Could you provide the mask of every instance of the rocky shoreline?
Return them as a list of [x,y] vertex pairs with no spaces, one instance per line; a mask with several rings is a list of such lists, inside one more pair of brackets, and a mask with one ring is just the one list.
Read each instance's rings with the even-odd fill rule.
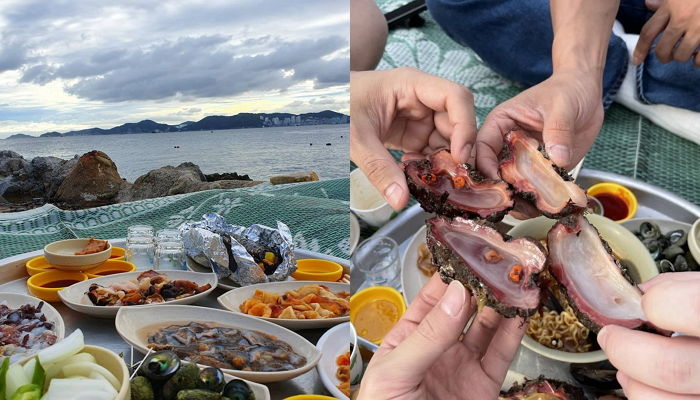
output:
[[254,186],[263,182],[251,180],[248,175],[240,175],[235,172],[229,173],[204,175],[196,164],[186,162],[175,167],[167,166],[153,170],[138,178],[132,184],[121,177],[115,164],[106,153],[95,150],[68,160],[53,157],[37,157],[31,160],[26,160],[16,152],[5,150],[0,152],[0,212],[19,211],[37,207],[47,203],[51,203],[63,209],[81,209],[125,202],[214,189],[231,189]]

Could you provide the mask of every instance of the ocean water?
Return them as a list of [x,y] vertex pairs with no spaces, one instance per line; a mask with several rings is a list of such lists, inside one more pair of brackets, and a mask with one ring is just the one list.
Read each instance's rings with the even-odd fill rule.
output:
[[240,174],[248,174],[253,180],[267,180],[270,176],[297,171],[314,170],[322,180],[348,176],[349,166],[349,125],[341,125],[326,125],[204,131],[69,137],[53,138],[0,140],[0,150],[13,150],[28,160],[38,156],[53,156],[66,159],[94,150],[104,151],[115,162],[121,176],[132,182],[137,178],[151,170],[167,165],[175,166],[184,162],[194,162],[205,174],[212,173],[236,172]]

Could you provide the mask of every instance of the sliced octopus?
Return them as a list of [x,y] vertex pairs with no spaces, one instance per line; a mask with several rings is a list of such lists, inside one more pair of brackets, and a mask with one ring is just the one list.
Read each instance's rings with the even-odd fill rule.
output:
[[428,159],[407,161],[403,165],[405,173],[411,193],[420,203],[426,211],[452,217],[458,216],[468,218],[473,217],[487,219],[491,221],[500,221],[508,210],[513,207],[512,193],[507,183],[499,180],[488,180],[468,164],[459,164],[454,161],[450,153],[446,150],[441,150],[431,155]]
[[522,316],[526,317],[535,313],[540,303],[540,290],[537,283],[538,274],[542,271],[546,261],[546,256],[539,244],[527,238],[507,239],[491,227],[473,220],[458,218],[452,220],[442,217],[435,217],[427,221],[427,243],[432,254],[434,264],[439,266],[439,271],[443,280],[448,281],[455,279],[467,286],[482,304],[493,308],[506,317]]
[[613,255],[607,243],[599,236],[598,232],[583,215],[572,215],[561,220],[549,231],[547,239],[549,254],[549,269],[564,291],[569,302],[581,322],[592,331],[597,332],[605,325],[613,324],[633,329],[638,328],[645,324],[645,317],[641,304],[642,292],[623,275],[619,262]]
[[530,137],[521,131],[512,131],[507,135],[503,151],[501,155],[500,172],[502,179],[511,184],[520,196],[529,201],[543,214],[551,218],[558,218],[584,210],[587,205],[587,198],[585,192],[573,182],[571,177],[565,170],[558,167],[550,160],[536,139]]

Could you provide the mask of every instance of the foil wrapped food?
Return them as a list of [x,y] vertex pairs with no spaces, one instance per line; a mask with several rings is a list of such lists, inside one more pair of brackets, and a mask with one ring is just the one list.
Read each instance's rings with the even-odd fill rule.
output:
[[[208,213],[199,221],[183,224],[180,229],[185,247],[186,254],[196,262],[213,270],[219,279],[227,278],[241,286],[267,282],[282,281],[296,271],[296,264],[292,236],[288,226],[281,222],[277,221],[277,229],[257,224],[246,227],[228,224],[222,216],[214,213]],[[280,257],[273,263],[263,259],[273,253],[275,258]]]

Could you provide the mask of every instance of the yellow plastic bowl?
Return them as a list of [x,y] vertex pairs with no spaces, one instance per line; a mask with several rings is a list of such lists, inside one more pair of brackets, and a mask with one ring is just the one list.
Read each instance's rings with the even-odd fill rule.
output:
[[132,272],[136,270],[136,265],[130,262],[119,260],[112,259],[106,261],[97,267],[84,272],[91,278],[100,277],[115,274],[128,272]]
[[[393,288],[386,286],[373,286],[360,291],[351,296],[350,301],[350,321],[356,329],[359,336],[359,331],[355,324],[355,318],[359,310],[370,303],[376,300],[385,300],[394,304],[398,309],[397,323],[406,310],[406,305],[400,292]],[[376,344],[381,344],[383,337],[382,339],[373,341]]]
[[622,219],[615,221],[618,222],[622,222],[633,218],[636,214],[638,205],[638,201],[635,195],[627,188],[621,185],[610,182],[603,182],[594,185],[588,188],[587,193],[592,196],[594,196],[605,193],[610,193],[622,199],[628,207],[628,215]]
[[31,276],[27,281],[28,291],[33,295],[43,300],[50,302],[61,302],[58,293],[58,291],[68,286],[54,287],[45,287],[45,285],[62,281],[72,281],[75,283],[84,281],[90,278],[87,274],[80,272],[72,272],[57,270],[50,270]]
[[292,277],[297,280],[324,281],[336,282],[343,276],[343,268],[339,263],[321,259],[301,259],[297,261],[297,268],[296,272],[292,274]]
[[42,272],[45,272],[49,270],[54,270],[55,268],[47,262],[44,256],[39,256],[34,258],[33,258],[26,262],[25,267],[29,275],[32,276]]
[[112,247],[112,251],[110,256],[110,260],[125,260],[125,255],[126,251],[124,248],[118,247]]
[[301,395],[297,395],[285,398],[284,400],[338,400],[334,397],[327,396],[323,395],[307,394],[303,394]]

